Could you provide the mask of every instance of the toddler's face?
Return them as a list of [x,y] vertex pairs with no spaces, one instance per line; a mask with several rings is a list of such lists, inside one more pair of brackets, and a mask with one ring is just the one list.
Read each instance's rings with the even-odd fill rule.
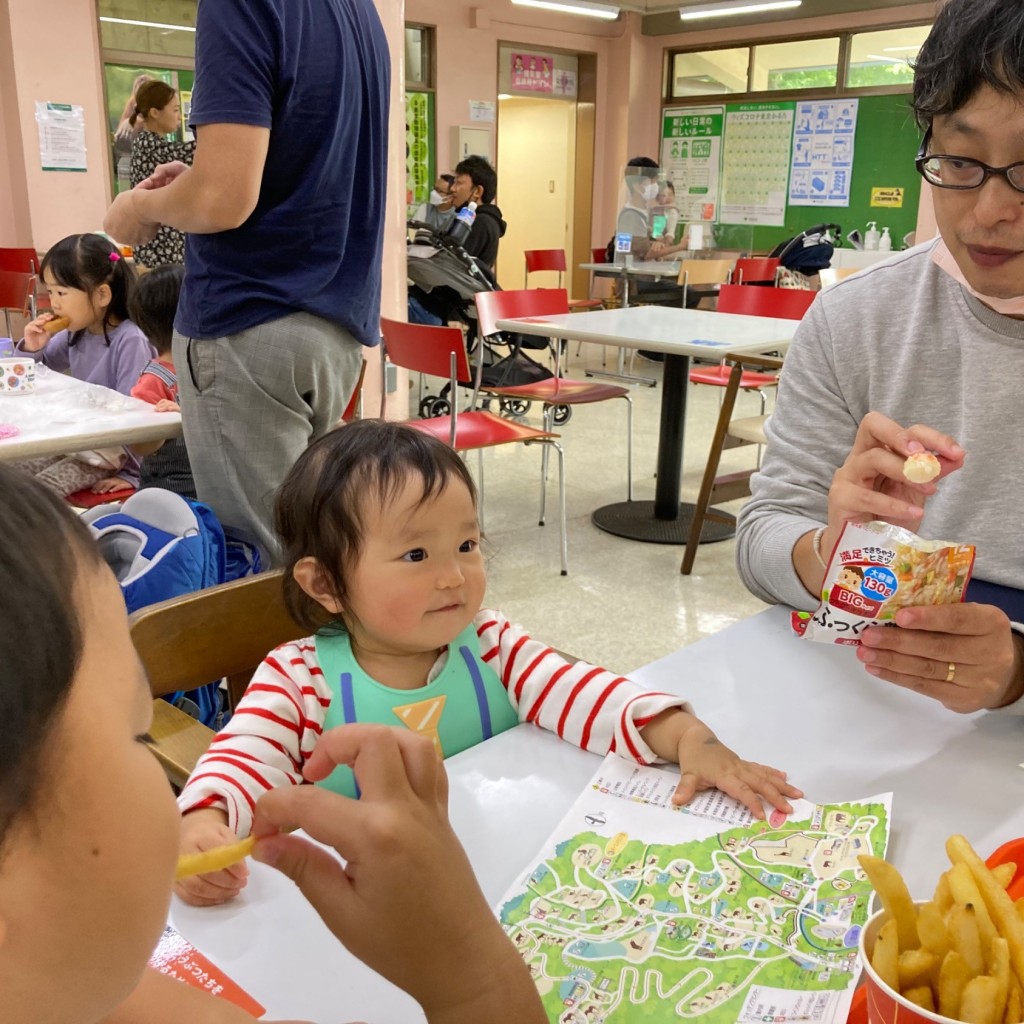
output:
[[68,317],[70,322],[68,330],[73,331],[82,330],[91,326],[98,318],[102,318],[103,307],[97,305],[88,292],[57,283],[48,268],[44,275],[44,281],[50,296],[52,310],[57,317]]

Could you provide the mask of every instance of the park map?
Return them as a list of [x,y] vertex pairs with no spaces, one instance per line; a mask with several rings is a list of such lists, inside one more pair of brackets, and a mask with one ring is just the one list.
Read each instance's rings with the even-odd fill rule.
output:
[[859,970],[856,942],[867,915],[871,888],[856,859],[859,854],[885,855],[892,794],[827,805],[795,800],[791,816],[775,812],[759,823],[746,809],[717,790],[702,794],[686,808],[674,808],[669,801],[679,775],[660,768],[643,768],[610,754],[539,854],[498,907],[501,923],[529,966],[552,1024],[622,1024],[694,1021],[705,1024],[845,1023]]

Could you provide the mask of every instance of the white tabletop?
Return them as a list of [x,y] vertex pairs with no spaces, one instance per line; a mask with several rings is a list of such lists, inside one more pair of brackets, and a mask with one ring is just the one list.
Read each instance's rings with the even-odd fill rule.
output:
[[[949,834],[962,831],[985,856],[1008,838],[1024,835],[1024,772],[1020,768],[1024,719],[996,714],[956,715],[930,700],[875,679],[861,669],[851,650],[796,639],[789,630],[787,610],[771,609],[631,674],[645,685],[686,695],[721,738],[748,758],[782,766],[813,801],[826,802],[852,799],[894,791],[890,857],[904,873],[914,894],[930,894],[945,863],[943,844]],[[308,1018],[321,1024],[364,1018],[377,1024],[410,1024],[424,1019],[410,999],[345,953],[293,887],[270,869],[253,863],[250,884],[238,901],[218,908],[200,909],[173,902],[172,922],[215,963],[267,1007],[268,1016]],[[537,852],[600,764],[600,757],[583,752],[532,726],[521,726],[448,760],[451,816],[489,901],[495,905]],[[415,912],[415,893],[409,893],[410,913]]]
[[652,305],[497,321],[497,329],[527,334],[593,342],[625,348],[638,348],[678,355],[718,358],[723,353],[729,351],[752,353],[785,346],[792,340],[799,321],[693,309],[685,309]]
[[140,443],[180,436],[182,432],[180,414],[171,412],[159,413],[148,403],[96,385],[86,384],[69,376],[42,369],[33,392],[17,395],[0,394],[0,423],[18,426],[19,435],[0,440],[0,461],[9,461],[75,452],[108,446]]
[[636,261],[630,265],[615,263],[583,263],[579,265],[580,269],[587,270],[599,275],[620,276],[655,277],[653,278],[670,277],[677,278],[680,270],[680,262],[676,259],[663,261],[657,260]]

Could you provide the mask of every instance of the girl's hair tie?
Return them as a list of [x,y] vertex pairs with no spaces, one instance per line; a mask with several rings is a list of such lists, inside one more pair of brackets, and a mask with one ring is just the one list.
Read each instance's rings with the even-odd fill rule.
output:
[[108,258],[110,262],[115,263],[121,259],[121,255],[116,251],[110,251]]

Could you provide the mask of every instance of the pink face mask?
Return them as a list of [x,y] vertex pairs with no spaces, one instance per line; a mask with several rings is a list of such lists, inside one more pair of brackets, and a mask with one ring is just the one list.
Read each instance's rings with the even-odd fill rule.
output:
[[932,253],[932,260],[937,266],[965,288],[970,293],[990,308],[1001,315],[1017,317],[1024,317],[1024,295],[1006,299],[987,296],[977,291],[969,284],[955,260],[941,238]]

